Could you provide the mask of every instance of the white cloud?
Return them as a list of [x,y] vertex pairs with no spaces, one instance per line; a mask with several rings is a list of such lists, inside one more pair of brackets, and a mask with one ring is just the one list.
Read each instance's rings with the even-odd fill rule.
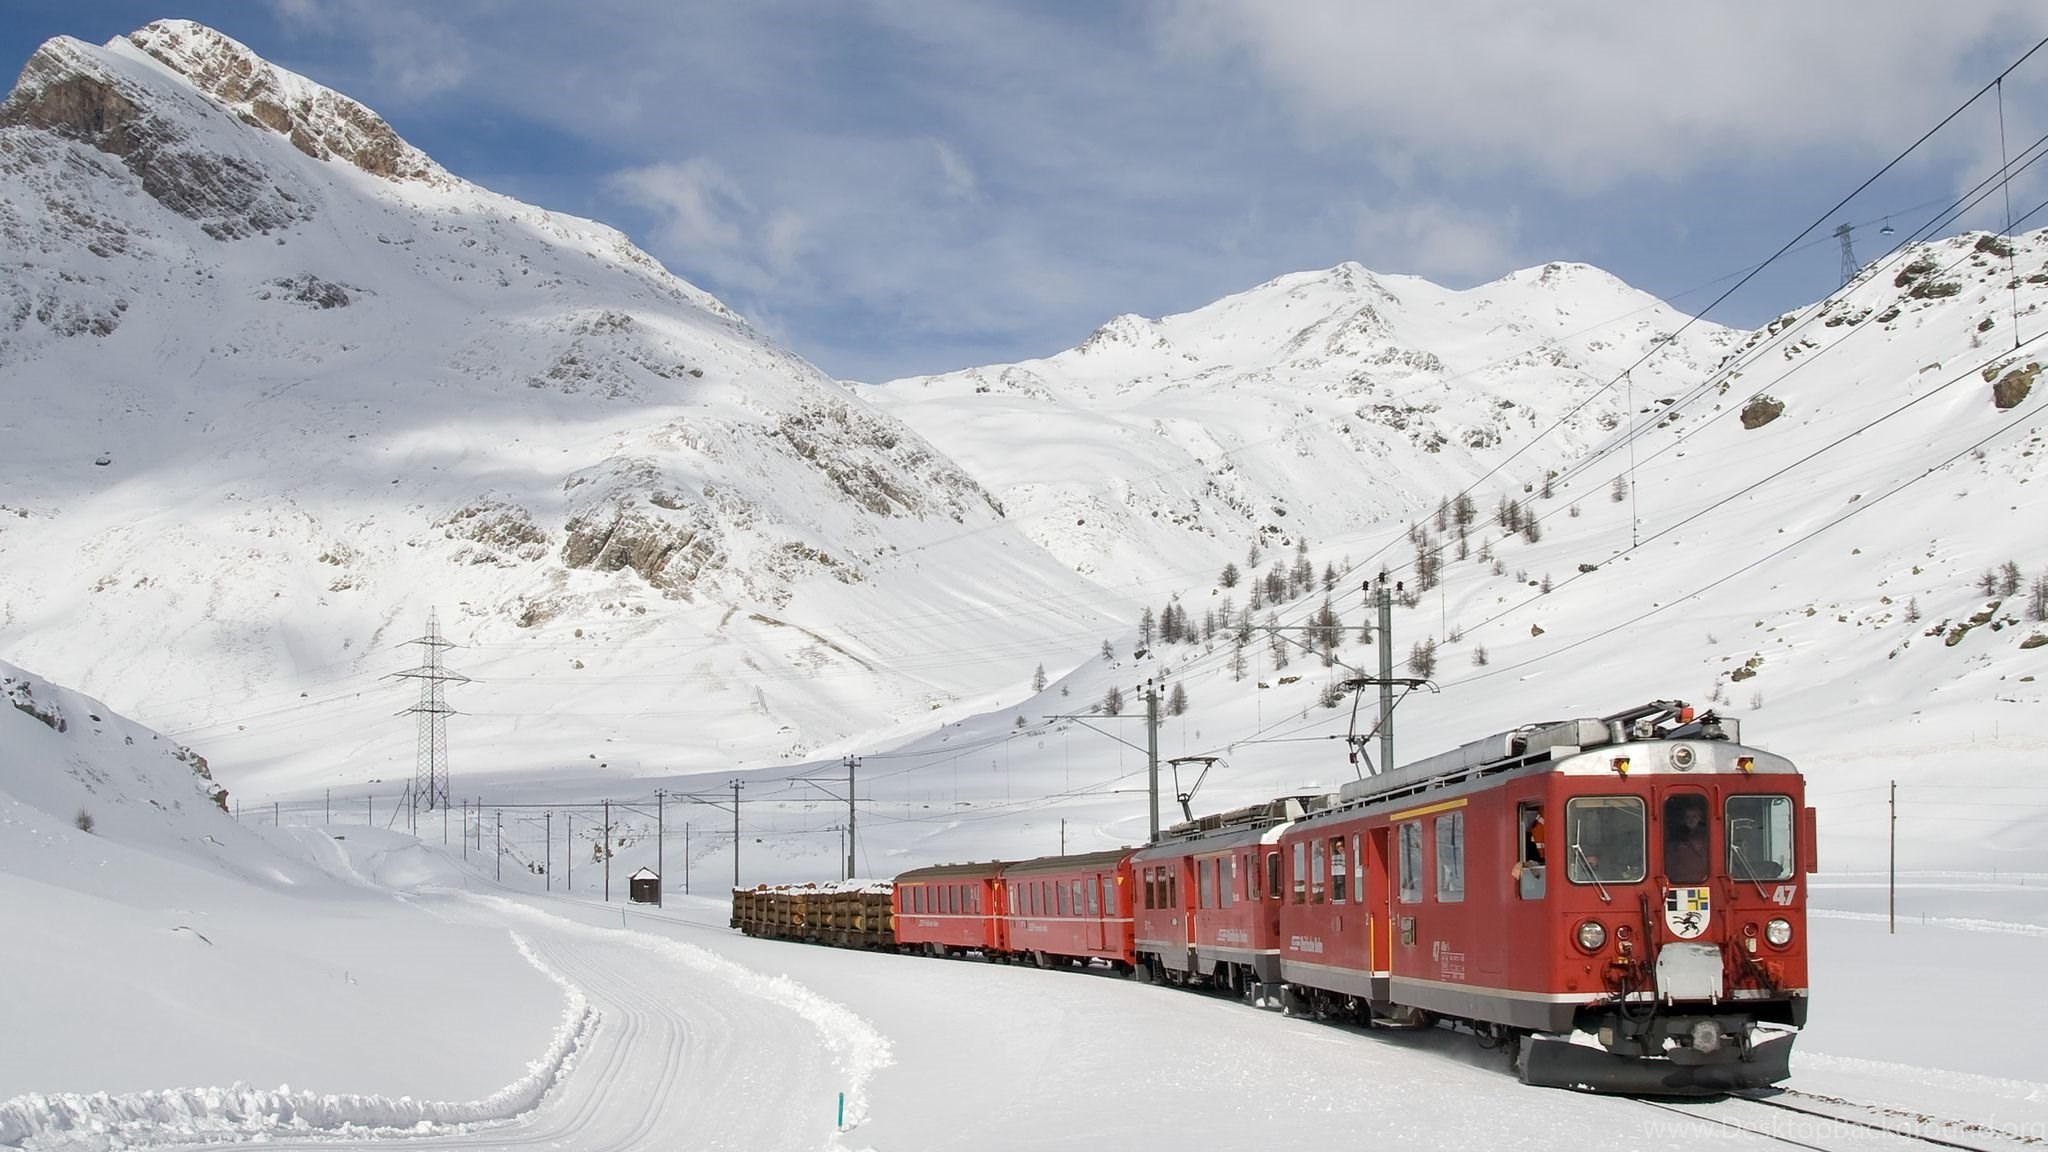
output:
[[1772,160],[1818,150],[1865,153],[1902,147],[2048,29],[2048,7],[2022,0],[1939,6],[1898,2],[1619,4],[1598,0],[1473,0],[1444,4],[1349,0],[1160,0],[1154,27],[1168,51],[1201,58],[1242,57],[1295,106],[1306,140],[1329,148],[1365,142],[1438,172],[1530,172],[1560,190],[1591,193],[1639,176],[1675,180],[1714,164]]
[[1495,277],[1518,262],[1515,243],[1520,218],[1511,211],[1502,216],[1466,210],[1438,198],[1396,204],[1360,203],[1352,207],[1355,237],[1365,265],[1380,271],[1413,273],[1444,282],[1467,282]]
[[757,209],[736,180],[720,165],[702,157],[628,169],[613,176],[613,185],[625,200],[651,212],[656,220],[653,244],[724,285],[754,293],[775,289],[799,259],[804,228],[796,215],[786,210],[765,213]]

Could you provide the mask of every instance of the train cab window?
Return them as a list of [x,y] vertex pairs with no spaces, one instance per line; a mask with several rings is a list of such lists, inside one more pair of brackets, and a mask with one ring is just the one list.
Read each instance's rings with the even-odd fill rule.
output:
[[1724,867],[1729,876],[1740,881],[1785,880],[1794,877],[1795,811],[1790,797],[1782,795],[1730,796],[1726,801],[1726,859]]
[[1517,817],[1518,845],[1516,863],[1510,870],[1510,876],[1517,882],[1519,899],[1538,900],[1545,898],[1546,876],[1545,842],[1547,833],[1542,806],[1536,803],[1519,804]]
[[1667,796],[1663,805],[1663,859],[1665,876],[1673,885],[1695,885],[1704,883],[1710,870],[1708,799],[1702,794],[1686,792]]
[[1323,841],[1318,839],[1311,843],[1312,868],[1311,879],[1311,898],[1313,903],[1320,904],[1324,902],[1326,887],[1326,864]]
[[1334,904],[1341,904],[1346,902],[1348,871],[1344,837],[1339,836],[1331,839],[1329,849],[1330,871],[1330,901]]
[[1234,867],[1236,856],[1218,858],[1216,864],[1219,872],[1218,879],[1218,890],[1219,906],[1225,908],[1231,907],[1235,894],[1234,888],[1236,880]]
[[1306,902],[1307,882],[1307,847],[1305,843],[1297,842],[1293,845],[1292,880],[1293,903],[1302,904]]
[[1213,862],[1208,859],[1198,860],[1199,907],[1206,909],[1215,906],[1215,892]]
[[1565,812],[1566,833],[1562,851],[1566,854],[1567,878],[1574,884],[1635,883],[1645,877],[1645,806],[1642,798],[1630,796],[1606,796],[1602,797],[1576,797],[1567,801]]
[[1277,849],[1266,852],[1264,864],[1266,879],[1267,900],[1278,901],[1282,896],[1281,853]]
[[1398,825],[1398,884],[1399,898],[1402,903],[1418,903],[1422,900],[1423,890],[1422,830],[1420,823],[1411,821]]
[[1441,902],[1461,902],[1464,896],[1465,858],[1464,835],[1464,812],[1459,811],[1438,816],[1435,822],[1435,841],[1437,872],[1437,899]]

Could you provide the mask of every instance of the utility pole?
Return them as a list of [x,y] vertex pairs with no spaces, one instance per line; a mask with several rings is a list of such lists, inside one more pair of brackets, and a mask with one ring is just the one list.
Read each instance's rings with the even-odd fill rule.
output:
[[1888,888],[1888,922],[1890,934],[1895,934],[1896,928],[1896,830],[1897,816],[1896,793],[1896,780],[1891,780],[1890,785],[1890,792]]
[[685,893],[687,897],[690,893],[690,842],[691,826],[686,822],[685,829],[685,854],[684,867]]
[[1148,678],[1143,687],[1146,701],[1147,749],[1149,800],[1149,833],[1148,844],[1157,843],[1159,838],[1159,773],[1158,750],[1158,701],[1156,680]]
[[544,815],[544,834],[545,838],[544,855],[544,890],[551,892],[552,850],[552,834],[551,830],[552,812],[548,811]]
[[1066,831],[1067,819],[1063,817],[1060,821],[1060,854],[1063,858],[1067,853],[1067,844]]
[[573,861],[574,857],[573,836],[573,812],[565,812],[565,858],[566,864],[565,891],[573,896]]
[[370,826],[374,826],[374,803],[373,794],[366,794],[365,798],[366,804],[366,824]]
[[[398,713],[418,716],[412,830],[417,835],[417,809],[423,797],[429,813],[437,806],[446,809],[450,799],[447,753],[446,718],[456,712],[445,700],[445,684],[468,682],[470,678],[442,667],[442,650],[455,646],[439,634],[437,612],[430,610],[426,635],[406,643],[423,647],[424,653],[420,667],[391,674],[395,678],[411,678],[420,681],[419,703]],[[446,831],[446,815],[444,810],[444,843]]]
[[856,874],[856,838],[855,775],[861,758],[853,755],[847,755],[844,760],[848,776],[848,815],[846,825],[846,879],[851,880]]
[[325,801],[323,822],[327,824],[332,824],[331,799],[331,788],[325,790]]
[[609,816],[609,799],[603,802],[603,841],[601,847],[604,869],[604,901],[609,902],[609,890],[612,826]]
[[496,877],[501,883],[502,879],[502,864],[503,860],[502,845],[502,809],[496,813],[495,854],[497,858],[496,863]]
[[1393,686],[1393,645],[1391,627],[1391,595],[1386,583],[1386,574],[1382,570],[1375,593],[1374,601],[1377,613],[1377,632],[1379,659],[1379,680],[1381,772],[1390,772],[1394,769]]
[[657,907],[662,907],[660,878],[663,872],[663,832],[665,816],[665,792],[661,789],[657,789],[657,883],[656,887],[657,897]]
[[[469,853],[470,831],[470,823],[468,802],[466,798],[461,802],[462,807],[463,829],[462,839],[463,857],[466,862]],[[480,820],[480,811],[478,815]]]
[[733,889],[737,890],[740,886],[740,839],[741,835],[740,806],[740,793],[743,786],[741,780],[735,779],[730,782],[733,795],[733,812],[734,860]]

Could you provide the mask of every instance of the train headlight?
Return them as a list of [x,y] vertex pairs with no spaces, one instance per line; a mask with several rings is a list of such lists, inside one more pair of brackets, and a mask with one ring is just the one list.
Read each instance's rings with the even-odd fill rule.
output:
[[1788,920],[1781,918],[1774,918],[1767,922],[1765,930],[1766,940],[1775,947],[1784,947],[1790,943],[1793,933],[1792,926]]
[[1577,941],[1579,946],[1587,952],[1597,951],[1606,941],[1606,931],[1603,925],[1593,920],[1587,920],[1580,924],[1577,931]]

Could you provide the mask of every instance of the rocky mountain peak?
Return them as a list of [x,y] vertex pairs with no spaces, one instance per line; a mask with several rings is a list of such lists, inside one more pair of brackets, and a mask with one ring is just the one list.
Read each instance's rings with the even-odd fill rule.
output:
[[284,135],[302,152],[317,159],[341,159],[368,173],[390,179],[434,181],[449,179],[448,174],[416,148],[406,143],[380,116],[358,102],[264,60],[246,46],[217,31],[187,20],[156,21],[129,35],[125,41],[186,79],[193,87],[232,110],[245,121]]

